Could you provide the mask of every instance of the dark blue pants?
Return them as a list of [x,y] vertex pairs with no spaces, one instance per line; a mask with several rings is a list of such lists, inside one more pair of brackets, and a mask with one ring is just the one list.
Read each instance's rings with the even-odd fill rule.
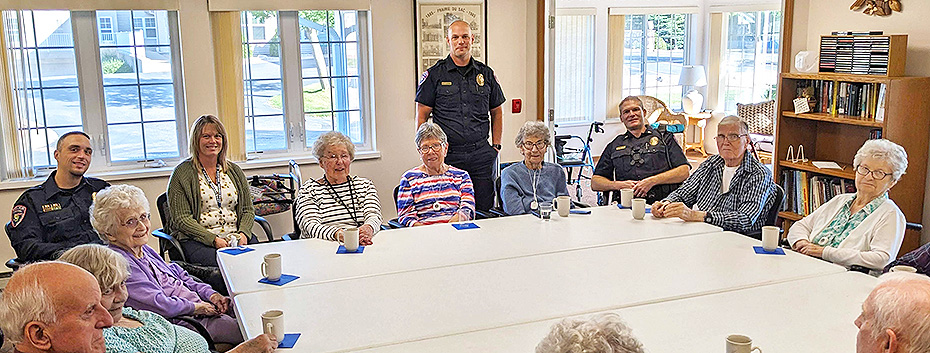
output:
[[497,158],[498,152],[485,141],[472,146],[461,147],[451,146],[444,161],[448,164],[468,172],[472,180],[475,193],[476,203],[476,208],[483,211],[488,210],[494,206],[495,194],[493,177],[494,165]]

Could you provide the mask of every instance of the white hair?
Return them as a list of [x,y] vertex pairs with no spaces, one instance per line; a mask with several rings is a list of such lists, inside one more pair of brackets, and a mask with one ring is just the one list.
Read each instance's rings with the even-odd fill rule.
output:
[[426,122],[421,124],[416,133],[415,142],[419,149],[421,142],[427,139],[434,138],[440,140],[442,144],[448,145],[447,135],[445,133],[439,126],[430,122]]
[[879,280],[879,285],[875,288],[870,296],[874,311],[872,338],[876,339],[887,329],[892,329],[896,334],[903,353],[915,353],[930,352],[930,277],[914,273],[898,272],[883,274]]
[[517,148],[520,148],[525,139],[530,136],[542,138],[548,144],[550,144],[550,136],[548,127],[544,123],[537,121],[527,121],[520,129],[515,139],[515,144]]
[[58,260],[73,264],[86,270],[95,277],[102,292],[104,292],[115,287],[125,281],[129,276],[129,265],[126,259],[121,255],[115,251],[105,246],[97,244],[84,244],[72,248],[63,253]]
[[852,165],[857,166],[861,164],[865,158],[869,158],[873,159],[886,161],[893,169],[892,176],[894,181],[899,180],[902,175],[904,175],[908,165],[907,154],[903,147],[895,143],[885,139],[873,139],[865,142],[856,153]]
[[317,138],[312,147],[312,153],[318,160],[322,159],[325,149],[332,146],[340,145],[344,145],[348,152],[351,160],[354,160],[355,152],[355,145],[349,138],[340,132],[336,131],[332,131],[323,134]]
[[[31,280],[18,287],[13,291],[6,290],[0,293],[0,329],[11,344],[18,344],[24,340],[24,330],[27,324],[32,321],[37,321],[49,324],[57,323],[56,309],[51,299],[36,277],[32,276]],[[31,270],[29,265],[17,270],[21,277]]]
[[749,129],[748,125],[745,121],[740,118],[736,116],[731,115],[725,117],[718,122],[718,127],[726,125],[737,125],[741,134],[749,134]]
[[109,244],[109,240],[106,235],[112,233],[116,226],[120,225],[118,210],[129,210],[141,208],[148,212],[150,211],[149,204],[142,190],[138,187],[126,184],[117,184],[105,188],[97,193],[92,204],[89,209],[91,224],[97,232],[100,239]]
[[554,325],[549,335],[542,340],[536,348],[536,353],[578,353],[587,352],[610,353],[644,353],[643,346],[632,334],[632,330],[626,326],[617,314],[608,313],[595,316],[589,320],[567,318]]

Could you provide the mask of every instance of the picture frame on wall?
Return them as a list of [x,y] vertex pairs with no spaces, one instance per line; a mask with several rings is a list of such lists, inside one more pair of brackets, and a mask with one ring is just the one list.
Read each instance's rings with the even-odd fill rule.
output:
[[472,57],[477,60],[486,63],[487,49],[485,32],[487,27],[486,0],[414,0],[415,16],[415,38],[417,71],[418,75],[426,71],[438,61],[447,57],[450,51],[446,32],[449,25],[456,20],[464,20],[469,24],[474,40],[471,50]]

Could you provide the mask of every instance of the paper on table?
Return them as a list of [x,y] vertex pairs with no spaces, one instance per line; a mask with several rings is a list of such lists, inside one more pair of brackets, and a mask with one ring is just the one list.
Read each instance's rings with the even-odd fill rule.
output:
[[813,161],[812,164],[816,167],[822,169],[841,169],[843,168],[836,163],[832,161]]

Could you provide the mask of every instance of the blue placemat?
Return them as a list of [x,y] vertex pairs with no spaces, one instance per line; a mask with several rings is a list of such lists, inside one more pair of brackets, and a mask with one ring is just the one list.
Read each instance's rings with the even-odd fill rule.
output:
[[287,333],[283,336],[285,337],[279,342],[278,348],[293,348],[297,341],[300,335],[300,333]]
[[760,246],[754,246],[753,248],[756,254],[771,255],[785,255],[785,253],[784,249],[780,248],[780,247],[771,252],[767,251]]
[[274,285],[281,286],[288,283],[293,281],[299,278],[299,276],[290,275],[286,274],[282,274],[280,278],[276,281],[271,281],[266,278],[263,278],[257,282],[262,283]]
[[344,245],[340,245],[338,249],[337,250],[336,254],[354,254],[363,253],[365,246],[360,246],[353,252],[347,250]]
[[[631,207],[625,207],[618,203],[617,206],[620,209],[631,209]],[[651,206],[646,206],[645,211],[645,213],[651,213]]]
[[465,223],[453,223],[452,226],[456,228],[457,230],[476,229],[480,227],[475,224],[470,222],[469,222]]
[[243,247],[234,247],[232,248],[228,248],[220,250],[219,251],[233,256],[252,251],[254,250],[253,248]]

